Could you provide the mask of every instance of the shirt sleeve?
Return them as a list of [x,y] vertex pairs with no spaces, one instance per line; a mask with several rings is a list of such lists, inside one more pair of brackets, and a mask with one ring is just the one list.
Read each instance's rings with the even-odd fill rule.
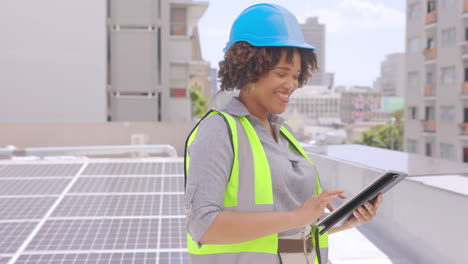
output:
[[215,114],[204,119],[200,124],[196,138],[189,147],[188,151],[190,159],[185,196],[185,206],[187,223],[186,227],[193,240],[198,243],[201,238],[208,230],[217,215],[223,210],[225,190],[229,180],[233,158],[233,152],[231,142],[227,125],[221,115]]

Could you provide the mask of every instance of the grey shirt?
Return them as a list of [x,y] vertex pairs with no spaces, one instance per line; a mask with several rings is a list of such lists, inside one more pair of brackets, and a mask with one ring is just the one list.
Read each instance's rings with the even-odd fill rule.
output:
[[[211,115],[203,120],[200,124],[196,138],[187,150],[190,156],[190,165],[188,173],[185,200],[185,205],[187,220],[187,229],[194,241],[198,241],[207,231],[216,217],[223,209],[225,190],[229,180],[233,157],[233,152],[226,123],[220,115]],[[304,157],[299,154],[279,132],[280,127],[284,125],[284,121],[280,116],[270,113],[268,118],[278,142],[273,139],[266,126],[256,117],[250,114],[247,109],[238,98],[234,97],[222,111],[235,116],[246,116],[251,123],[259,137],[265,151],[270,168],[272,179],[275,211],[288,211],[296,208],[309,197],[315,194],[315,174],[313,168]],[[284,236],[296,233],[301,229],[295,229],[278,234]]]

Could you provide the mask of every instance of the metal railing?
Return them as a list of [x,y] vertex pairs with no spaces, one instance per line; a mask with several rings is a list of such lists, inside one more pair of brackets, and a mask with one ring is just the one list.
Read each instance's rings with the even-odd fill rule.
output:
[[9,146],[4,148],[0,148],[0,156],[6,157],[23,156],[34,156],[38,157],[57,156],[104,156],[108,157],[122,155],[129,155],[136,154],[137,157],[161,156],[168,157],[177,157],[177,150],[171,145],[164,144],[162,145],[121,145],[99,146],[80,146],[50,147],[37,147],[18,149],[13,146]]

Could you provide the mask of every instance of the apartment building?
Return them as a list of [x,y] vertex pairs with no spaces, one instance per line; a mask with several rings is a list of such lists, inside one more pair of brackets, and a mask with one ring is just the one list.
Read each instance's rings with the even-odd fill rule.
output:
[[109,75],[108,90],[110,99],[109,110],[109,120],[114,121],[184,121],[191,120],[192,108],[190,97],[190,88],[200,90],[205,97],[209,98],[211,92],[209,81],[210,69],[209,64],[202,60],[197,23],[208,6],[208,2],[196,2],[189,0],[160,0],[138,1],[115,0],[109,2],[109,18],[110,24],[108,28],[109,40]]
[[406,60],[406,85],[405,106],[406,114],[404,147],[405,151],[452,160],[468,162],[468,0],[407,0]]
[[190,87],[200,90],[207,98],[210,94],[209,77],[209,64],[202,59],[197,23],[207,8],[208,2],[185,0],[149,0],[139,1],[117,0],[102,0],[65,2],[50,0],[29,3],[26,9],[22,1],[7,1],[0,10],[0,30],[2,34],[0,45],[1,58],[0,69],[0,122],[96,122],[119,121],[183,121],[191,119]]

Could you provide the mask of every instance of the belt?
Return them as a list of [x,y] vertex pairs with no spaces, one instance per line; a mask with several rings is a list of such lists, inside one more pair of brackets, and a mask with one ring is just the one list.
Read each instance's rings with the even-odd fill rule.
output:
[[305,245],[305,250],[304,247],[304,240],[302,239],[278,239],[278,251],[281,253],[302,253],[306,252],[308,253],[312,252],[313,247],[312,245],[312,241],[310,238],[306,240]]

